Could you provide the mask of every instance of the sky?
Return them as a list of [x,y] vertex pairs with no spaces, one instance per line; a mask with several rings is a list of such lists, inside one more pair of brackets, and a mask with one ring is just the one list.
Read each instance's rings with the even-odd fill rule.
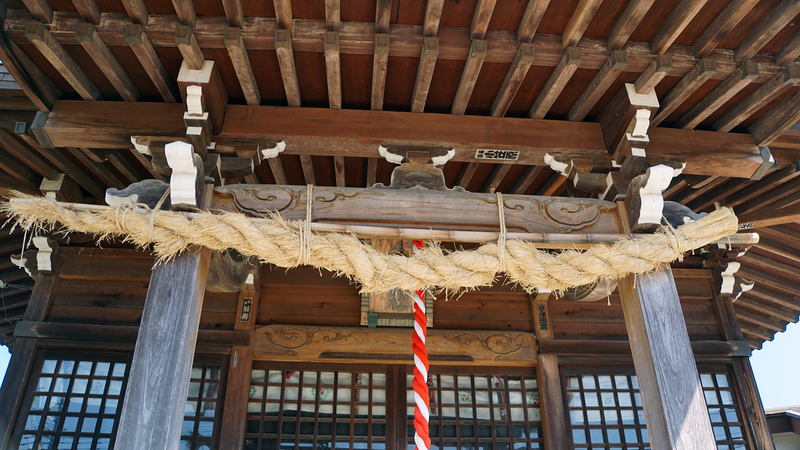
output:
[[[800,374],[800,323],[787,325],[787,331],[783,333],[777,333],[775,339],[764,343],[762,350],[754,350],[751,360],[762,400],[765,408],[795,405],[800,405],[800,385],[797,381]],[[10,357],[7,347],[0,345],[0,379],[4,376]]]

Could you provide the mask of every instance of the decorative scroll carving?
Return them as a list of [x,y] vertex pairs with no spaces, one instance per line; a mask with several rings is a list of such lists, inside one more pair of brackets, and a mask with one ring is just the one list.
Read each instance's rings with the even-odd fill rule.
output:
[[[491,194],[411,189],[399,189],[315,187],[313,191],[312,220],[318,222],[361,224],[387,224],[425,228],[452,228],[466,230],[497,231],[499,227],[497,215],[497,197]],[[596,199],[560,198],[514,195],[504,195],[506,225],[509,231],[549,233],[569,233],[578,231],[592,233],[616,233],[618,229],[616,219],[616,204]],[[261,186],[233,185],[216,188],[213,209],[242,212],[257,217],[278,213],[287,220],[305,220],[306,188],[298,186]]]
[[[253,358],[265,360],[316,361],[391,362],[411,362],[413,358],[411,351],[411,335],[407,330],[386,328],[380,329],[311,327],[272,325],[255,329]],[[431,361],[436,364],[476,364],[518,366],[533,366],[536,360],[535,338],[533,334],[521,332],[457,331],[429,330],[426,341]]]
[[674,169],[665,165],[659,165],[648,168],[646,173],[633,179],[628,190],[627,200],[629,217],[631,222],[631,227],[634,232],[651,231],[660,225],[664,207],[662,193],[669,185],[673,177]]
[[[121,190],[112,187],[106,190],[105,199],[106,203],[111,206],[119,206],[128,205],[145,204],[153,210],[166,191],[169,185],[161,180],[148,179],[140,182],[136,182]],[[168,209],[171,205],[169,198],[167,198],[162,205],[161,209]]]
[[192,145],[182,142],[173,142],[166,145],[165,150],[167,161],[172,170],[170,181],[170,195],[172,205],[177,208],[199,207],[203,188],[204,176],[204,167],[202,158],[193,151]]

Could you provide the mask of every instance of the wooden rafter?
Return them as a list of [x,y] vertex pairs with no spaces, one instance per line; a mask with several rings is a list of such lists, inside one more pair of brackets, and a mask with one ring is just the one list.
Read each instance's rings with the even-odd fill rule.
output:
[[695,17],[700,10],[705,4],[707,0],[682,0],[669,16],[651,41],[650,46],[653,54],[662,54],[666,52],[672,44]]
[[693,56],[698,59],[704,58],[710,55],[716,47],[740,21],[744,19],[752,9],[759,1],[757,0],[732,0],[703,33],[693,46],[692,51]]
[[[744,203],[757,197],[761,200],[763,195],[772,190],[777,186],[782,185],[790,181],[798,176],[798,164],[795,163],[778,170],[767,177],[737,192],[726,197],[722,202],[723,206],[736,207]],[[764,198],[765,201],[776,200],[773,197]],[[795,186],[800,186],[796,182]]]
[[513,165],[507,164],[497,164],[481,190],[481,192],[488,192],[490,193],[495,192],[512,166]]
[[631,0],[616,23],[609,36],[607,47],[610,50],[617,50],[623,47],[653,4],[656,0]]
[[712,76],[717,72],[716,66],[712,60],[704,59],[699,61],[693,70],[682,78],[664,98],[660,100],[661,106],[658,112],[651,122],[651,126],[657,126],[673,112],[693,93]]
[[367,158],[367,164],[366,179],[365,186],[369,187],[373,186],[376,182],[377,172],[377,166],[378,158]]
[[800,54],[800,32],[794,35],[775,55],[776,63],[780,65],[784,65],[793,62]]
[[736,61],[741,61],[751,59],[767,43],[791,21],[796,15],[800,14],[800,2],[793,0],[783,0],[780,4],[773,9],[750,33],[734,50],[734,57]]
[[754,80],[758,77],[758,65],[751,62],[746,62],[738,69],[698,103],[688,112],[676,122],[675,126],[679,128],[692,129],[696,127]]
[[194,28],[196,24],[197,18],[197,14],[192,0],[172,0],[173,6],[182,24]]
[[593,79],[569,111],[567,116],[570,121],[580,121],[584,119],[589,112],[606,92],[628,64],[627,56],[624,51],[613,51],[606,62],[600,69]]
[[242,7],[241,0],[221,0],[225,11],[226,18],[228,19],[228,23],[231,27],[240,28],[243,26],[244,20],[244,16]]
[[312,159],[310,155],[300,155],[300,160],[305,183],[307,184],[316,185],[315,173]]
[[326,72],[326,79],[328,91],[329,105],[330,109],[341,109],[342,104],[341,95],[341,73],[339,41],[339,31],[326,31],[323,45],[324,49]]
[[535,180],[542,172],[546,166],[528,166],[512,188],[510,192],[512,194],[524,194],[530,186]]
[[261,101],[261,96],[249,58],[247,51],[241,36],[241,29],[232,27],[227,30],[226,34],[225,43],[240,85],[248,105],[258,105]]
[[706,193],[700,197],[687,204],[693,211],[703,211],[712,206],[716,202],[720,202],[752,183],[750,180],[744,179],[733,179],[723,185],[716,188]]
[[444,0],[428,0],[427,2],[425,15],[423,23],[423,37],[435,37],[437,34],[444,4]]
[[283,165],[280,159],[280,155],[273,158],[270,158],[267,160],[273,175],[276,184],[281,185],[286,185],[288,184],[283,166]]
[[562,35],[562,46],[565,48],[577,45],[602,2],[602,0],[580,0],[573,13]]
[[425,107],[439,51],[438,37],[425,37],[424,40],[416,79],[412,96],[412,101],[411,112],[423,112]]
[[389,37],[388,33],[376,33],[373,57],[371,108],[375,112],[383,109],[383,104],[385,91],[386,79],[388,69],[389,47]]
[[345,160],[343,156],[334,156],[335,183],[337,187],[346,187],[345,166]]
[[5,131],[0,128],[0,147],[12,155],[18,160],[35,171],[44,178],[48,178],[54,180],[58,178],[59,172],[33,152]]
[[479,75],[481,68],[486,57],[487,51],[486,41],[479,39],[473,39],[470,53],[467,59],[451,110],[451,114],[458,115],[463,115],[467,107]]
[[26,28],[26,37],[59,72],[84,100],[99,100],[102,96],[100,92],[97,88],[88,78],[78,65],[63,48],[59,42],[54,38],[41,22],[30,22]]
[[48,0],[23,0],[23,2],[34,18],[44,23],[48,24],[52,22],[54,13],[52,8]]
[[291,0],[273,0],[274,7],[277,20],[277,24],[279,28],[286,30],[291,30],[293,17],[292,13]]
[[202,70],[205,58],[192,29],[190,26],[180,25],[175,28],[175,41],[180,52],[189,69],[194,70]]
[[133,52],[166,103],[175,103],[180,101],[181,97],[172,79],[166,70],[160,58],[141,25],[130,25],[125,30],[125,41],[130,47]]
[[145,4],[144,5],[144,0],[120,0],[124,6],[130,21],[131,21],[135,24],[146,26],[149,24],[149,14]]
[[87,22],[95,25],[99,24],[101,16],[101,12],[95,0],[73,0],[73,4],[83,20]]
[[290,31],[285,29],[276,30],[275,44],[280,70],[288,105],[293,107],[297,107],[301,106],[301,97],[294,56],[293,52],[291,35]]
[[478,164],[477,162],[470,162],[465,164],[458,176],[458,177],[453,185],[462,187],[466,189],[471,180],[474,175],[477,168]]
[[[800,191],[800,179],[793,175],[792,178],[776,187],[768,190],[764,190],[757,197],[751,198],[748,201],[739,203],[736,207],[737,214],[750,214],[760,210],[774,210],[778,209],[776,203],[788,196],[799,191]],[[785,178],[789,178],[787,175]]]
[[140,96],[139,92],[135,85],[106,45],[100,36],[96,33],[95,26],[89,23],[84,23],[79,26],[76,36],[82,47],[88,54],[125,101],[137,101]]
[[96,161],[89,157],[83,149],[67,147],[67,149],[72,155],[76,159],[83,165],[89,169],[101,182],[107,186],[119,189],[123,189],[128,186],[114,174],[102,163]]
[[735,106],[713,124],[711,128],[718,131],[729,131],[745,120],[772,100],[792,86],[797,85],[800,81],[800,67],[792,65],[784,67],[782,71],[776,74],[749,96]]
[[570,79],[582,62],[582,53],[578,48],[570,47],[565,50],[561,59],[539,95],[536,101],[529,112],[528,117],[535,119],[543,119]]
[[766,113],[754,122],[748,127],[748,131],[752,134],[757,145],[762,146],[767,146],[792,126],[800,120],[800,92],[797,92]]
[[509,107],[526,76],[531,65],[535,58],[535,48],[530,44],[522,43],[520,48],[506,76],[490,111],[490,115],[494,117],[501,117],[505,114]]
[[484,39],[496,4],[497,0],[478,0],[470,29],[470,35],[471,39]]
[[340,28],[340,0],[325,0],[326,29],[329,31],[338,32]]
[[551,0],[528,0],[528,4],[524,13],[523,17],[517,30],[517,41],[520,43],[529,43],[532,41],[538,27]]
[[661,55],[656,55],[653,60],[647,68],[637,79],[634,84],[636,92],[640,94],[646,94],[653,90],[663,78],[669,74],[673,67],[671,58],[669,56]]
[[[275,50],[275,30],[279,29],[274,18],[250,17],[242,29],[242,36],[249,50]],[[340,36],[341,50],[343,54],[373,55],[374,22],[344,22],[349,32]],[[421,55],[423,26],[418,25],[390,28],[391,56],[417,58]],[[295,51],[323,52],[320,39],[326,29],[325,23],[317,20],[294,19],[291,45]],[[438,32],[440,47],[439,59],[466,60],[471,44],[467,28],[441,27]],[[519,47],[515,31],[492,30],[487,36],[488,48],[485,62],[512,63]],[[201,49],[224,49],[224,36],[228,26],[224,18],[210,17],[199,22],[194,31]],[[174,29],[180,23],[177,16],[152,14],[150,18],[151,23],[147,30],[148,37],[156,47],[178,47],[174,40]],[[533,42],[537,54],[534,66],[555,67],[564,54],[560,35],[536,34]],[[125,45],[124,30],[131,23],[127,15],[105,13],[97,30],[108,46]],[[597,70],[606,62],[609,52],[602,49],[608,44],[605,39],[583,37],[577,47],[584,52],[581,68]],[[630,63],[625,71],[631,73],[642,73],[652,60],[649,44],[640,42],[629,42],[625,49]],[[56,12],[54,21],[59,25],[50,31],[60,43],[73,44],[75,31],[80,20],[74,13]],[[28,11],[9,10],[5,25],[6,34],[12,39],[24,41],[25,24],[32,18]],[[683,76],[697,64],[685,47],[676,47],[665,52],[674,61],[671,76]],[[714,52],[709,57],[718,67],[713,79],[723,80],[738,68],[738,64],[728,52]],[[756,82],[764,82],[780,70],[771,55],[759,55],[754,61],[759,64],[761,75]]]

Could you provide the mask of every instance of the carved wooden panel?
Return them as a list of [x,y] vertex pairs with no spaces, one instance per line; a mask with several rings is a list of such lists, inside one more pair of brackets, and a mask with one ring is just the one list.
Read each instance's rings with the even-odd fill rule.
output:
[[[407,189],[315,187],[313,191],[312,220],[316,222],[381,225],[405,227],[495,231],[499,228],[497,197],[493,194]],[[614,233],[618,232],[616,204],[594,199],[507,195],[503,199],[506,224],[509,232],[571,233],[579,230],[583,233]],[[260,217],[277,212],[288,220],[303,220],[306,216],[306,186],[234,185],[215,188],[214,210],[237,211]]]
[[[256,328],[253,345],[253,358],[257,360],[268,360],[302,362],[352,362],[375,363],[413,363],[410,329],[378,329],[311,327],[275,325]],[[534,366],[536,361],[535,336],[531,333],[513,332],[440,330],[429,330],[426,341],[431,365],[479,365]]]

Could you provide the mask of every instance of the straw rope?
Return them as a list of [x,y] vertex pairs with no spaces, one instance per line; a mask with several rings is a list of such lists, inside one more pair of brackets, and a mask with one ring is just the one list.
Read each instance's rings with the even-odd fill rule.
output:
[[130,207],[111,208],[100,212],[77,211],[65,208],[52,200],[20,194],[0,208],[25,229],[47,230],[60,229],[64,231],[94,234],[100,238],[119,237],[140,247],[151,245],[161,260],[168,260],[191,245],[201,245],[217,251],[233,248],[244,255],[258,257],[263,262],[288,268],[297,266],[299,261],[344,275],[361,283],[363,292],[383,292],[394,288],[412,291],[432,287],[454,290],[491,285],[498,273],[504,271],[509,279],[530,291],[537,289],[559,290],[590,283],[602,278],[614,279],[630,274],[640,274],[682,257],[684,253],[737,232],[737,219],[730,209],[723,208],[677,229],[662,227],[658,232],[639,239],[625,239],[609,245],[597,245],[586,251],[565,250],[557,254],[539,251],[534,244],[514,239],[506,240],[502,252],[497,243],[487,243],[474,250],[447,253],[433,244],[413,256],[387,255],[375,250],[350,234],[338,233],[315,234],[306,229],[307,222],[290,223],[278,217],[254,221],[243,214],[204,212],[189,218],[182,214],[169,211],[136,212]]

